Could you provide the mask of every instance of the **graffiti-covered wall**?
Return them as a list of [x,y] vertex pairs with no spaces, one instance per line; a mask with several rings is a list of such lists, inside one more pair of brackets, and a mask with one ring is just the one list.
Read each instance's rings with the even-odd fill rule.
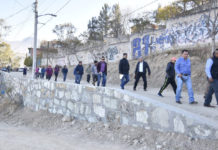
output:
[[[162,51],[166,50],[177,49],[183,47],[189,47],[192,45],[203,44],[207,44],[210,40],[210,38],[207,26],[207,22],[208,16],[204,14],[198,14],[196,15],[192,15],[184,17],[181,17],[177,19],[170,20],[167,22],[166,29],[150,32],[146,33],[141,36],[142,35],[135,35],[131,37],[131,44],[132,54],[133,58],[136,58],[140,56],[144,56],[148,55],[153,52],[158,51]],[[211,31],[212,25],[210,22],[209,26]]]
[[[103,55],[106,58],[107,62],[115,62],[119,61],[122,57],[123,53],[128,53],[128,59],[134,59],[143,56],[149,55],[150,53],[176,49],[196,47],[200,45],[206,47],[211,40],[208,30],[207,26],[207,22],[208,16],[204,14],[194,14],[196,15],[191,15],[169,20],[166,24],[166,28],[152,31],[148,31],[143,34],[138,35],[138,34],[131,35],[130,38],[127,36],[119,39],[113,38],[109,38],[104,41],[98,45],[92,44],[92,43],[82,48],[77,49],[78,52],[73,54],[64,54],[65,51],[60,49],[58,52],[57,56],[49,57],[48,63],[52,65],[58,64],[63,65],[65,64],[71,66],[78,64],[78,61],[83,61],[83,64],[87,64],[91,63],[95,60],[100,60]],[[42,61],[42,65],[45,65],[46,61],[46,54]],[[210,22],[209,27],[211,31],[212,26]],[[218,36],[216,36],[216,42],[218,42]],[[212,18],[213,21],[213,15]]]
[[[109,42],[103,45],[104,46],[90,47],[84,48],[80,50],[79,49],[77,50],[78,52],[74,54],[64,55],[62,52],[59,56],[59,53],[57,56],[51,57],[48,58],[48,63],[53,66],[54,66],[57,64],[62,66],[66,64],[66,65],[73,66],[78,64],[78,61],[82,61],[84,65],[85,64],[89,64],[94,62],[94,60],[98,60],[97,61],[101,60],[102,55],[103,56],[105,57],[107,62],[115,62],[119,61],[122,57],[123,53],[128,53],[131,59],[131,52],[130,43],[129,39],[120,40],[118,39],[113,39],[113,42],[107,41]],[[42,60],[42,65],[46,65],[47,61],[47,59],[46,54],[45,56]]]

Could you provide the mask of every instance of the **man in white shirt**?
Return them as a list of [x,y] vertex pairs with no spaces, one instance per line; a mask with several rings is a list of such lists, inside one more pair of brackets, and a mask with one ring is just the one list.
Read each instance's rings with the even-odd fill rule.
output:
[[148,90],[147,89],[147,85],[146,74],[146,70],[148,70],[148,74],[150,77],[151,72],[149,66],[146,61],[143,60],[143,57],[141,57],[140,56],[139,61],[136,66],[135,73],[135,83],[133,89],[135,91],[139,80],[141,76],[143,78],[144,84],[144,91]]

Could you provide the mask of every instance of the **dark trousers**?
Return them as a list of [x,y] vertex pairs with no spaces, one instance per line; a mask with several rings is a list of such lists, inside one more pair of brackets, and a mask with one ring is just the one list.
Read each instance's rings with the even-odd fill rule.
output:
[[166,87],[167,87],[170,83],[172,87],[175,94],[176,94],[176,92],[177,86],[174,78],[170,78],[167,77],[166,76],[165,81],[159,92],[161,94]]
[[41,73],[40,76],[41,79],[44,79],[44,73]]
[[90,82],[90,78],[91,78],[90,74],[87,74],[87,82],[89,83]]
[[55,81],[57,81],[58,73],[55,73]]
[[51,79],[51,75],[46,75],[46,79],[49,80]]
[[147,74],[140,72],[136,74],[135,80],[134,89],[136,89],[138,82],[141,76],[143,78],[144,84],[144,90],[148,89],[147,88],[147,84],[146,75]]
[[98,75],[97,74],[93,74],[92,76],[93,80],[93,84],[95,87],[95,83],[96,83],[98,79]]
[[212,96],[214,92],[215,94],[215,95],[217,103],[218,105],[218,81],[216,78],[214,81],[210,83],[209,89],[207,94],[206,95],[205,102],[204,103],[205,105],[209,105],[211,102],[212,100]]

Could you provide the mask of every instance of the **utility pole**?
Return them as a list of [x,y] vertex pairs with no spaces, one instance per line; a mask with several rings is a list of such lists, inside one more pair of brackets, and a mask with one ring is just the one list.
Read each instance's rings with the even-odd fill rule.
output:
[[38,0],[35,0],[34,5],[35,20],[34,29],[34,44],[33,53],[33,57],[32,72],[32,79],[34,79],[35,72],[36,68],[37,58],[37,33],[38,17],[49,15],[47,16],[57,17],[57,15],[55,14],[48,14],[38,15],[38,9],[37,11],[38,7]]
[[34,7],[35,5],[34,9],[35,17],[34,32],[34,44],[33,53],[33,57],[32,72],[32,79],[34,79],[35,72],[36,68],[37,54],[36,56],[37,51],[36,53],[37,49],[37,31],[38,17],[38,12],[37,8],[38,4],[38,0],[35,0]]

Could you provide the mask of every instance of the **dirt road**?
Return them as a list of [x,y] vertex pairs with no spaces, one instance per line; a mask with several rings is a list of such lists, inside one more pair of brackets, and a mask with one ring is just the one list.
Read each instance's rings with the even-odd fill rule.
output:
[[131,150],[125,146],[117,144],[106,143],[102,143],[99,141],[93,140],[82,135],[78,133],[71,134],[67,134],[59,132],[46,133],[45,131],[35,130],[29,128],[23,127],[15,127],[2,123],[0,123],[0,149],[3,150],[57,150],[109,150]]

